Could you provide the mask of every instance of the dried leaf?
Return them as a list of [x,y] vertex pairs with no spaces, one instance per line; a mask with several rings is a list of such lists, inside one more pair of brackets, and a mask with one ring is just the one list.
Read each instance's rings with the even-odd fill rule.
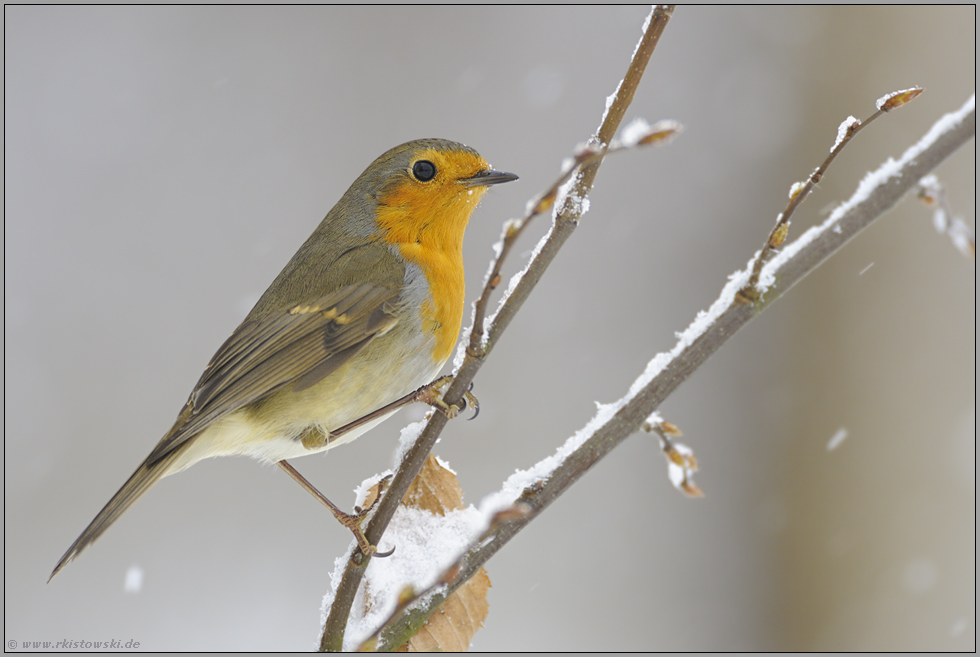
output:
[[[488,612],[487,592],[491,584],[485,569],[481,569],[475,576],[449,596],[410,641],[397,650],[401,652],[463,651],[467,650],[474,634],[483,624]],[[435,457],[430,455],[401,502],[406,506],[422,509],[441,516],[453,510],[463,508],[462,490],[454,473],[440,465]],[[369,499],[378,493],[374,487],[368,495]]]
[[[461,488],[453,472],[441,466],[436,458],[430,454],[422,468],[403,498],[402,503],[406,507],[422,509],[443,516],[449,511],[463,508]],[[370,507],[378,495],[379,484],[375,484],[369,490],[364,503],[365,508]]]
[[491,585],[485,569],[481,569],[478,573],[446,600],[409,642],[399,648],[398,652],[424,652],[447,651],[459,652],[468,650],[473,635],[481,627],[488,613],[487,592]]
[[417,477],[413,481],[405,495],[402,502],[405,506],[429,511],[444,516],[447,512],[463,508],[461,488],[455,475],[452,471],[441,466],[436,458],[430,454]]

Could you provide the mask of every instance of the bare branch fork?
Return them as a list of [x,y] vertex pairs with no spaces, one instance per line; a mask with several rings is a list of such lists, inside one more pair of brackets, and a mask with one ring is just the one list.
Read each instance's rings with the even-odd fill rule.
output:
[[[444,396],[446,404],[458,405],[488,353],[523,303],[561,247],[574,230],[582,213],[581,203],[562,203],[556,210],[552,228],[546,241],[535,255],[521,279],[502,302],[488,330],[481,340],[482,322],[474,326],[464,359]],[[618,129],[647,65],[673,12],[673,6],[656,6],[644,26],[644,32],[634,52],[626,74],[613,96],[607,102],[607,110],[599,129],[591,141],[598,144],[609,144]],[[434,413],[412,448],[405,454],[384,498],[379,502],[364,533],[370,543],[376,546],[413,479],[418,473],[448,420],[444,414]],[[354,598],[369,561],[359,550],[355,550],[348,562],[326,620],[321,638],[320,650],[342,650],[345,628]],[[572,191],[565,197],[586,198],[602,160],[601,155],[581,170],[576,169]],[[484,315],[490,292],[485,290],[476,307],[476,315]],[[501,261],[509,252],[514,239],[508,241],[506,237],[497,260]],[[491,276],[486,285],[497,286],[496,277]]]

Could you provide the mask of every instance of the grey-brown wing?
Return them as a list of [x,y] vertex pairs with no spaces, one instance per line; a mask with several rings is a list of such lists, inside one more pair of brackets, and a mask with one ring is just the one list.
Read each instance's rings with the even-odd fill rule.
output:
[[312,386],[349,360],[375,337],[391,328],[397,320],[394,313],[397,291],[367,283],[343,287],[309,304],[294,306],[286,311],[243,323],[222,346],[212,359],[190,397],[175,426],[153,450],[149,460],[160,458],[188,440],[222,417],[291,384],[298,390]]

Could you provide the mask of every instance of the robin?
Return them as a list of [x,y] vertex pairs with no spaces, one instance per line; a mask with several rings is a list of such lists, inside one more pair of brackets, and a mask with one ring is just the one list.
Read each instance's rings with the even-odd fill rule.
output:
[[[474,149],[439,138],[407,142],[384,153],[360,175],[280,273],[241,324],[214,355],[172,427],[62,557],[51,574],[51,578],[95,540],[156,482],[211,456],[246,455],[279,465],[325,501],[285,460],[322,451],[353,440],[392,414],[389,405],[432,380],[451,354],[460,330],[464,304],[463,238],[468,219],[489,186],[516,180],[517,175],[494,171]],[[338,518],[355,533],[363,550],[372,551],[359,529],[360,515],[348,515],[333,507]],[[447,412],[444,402],[428,399]]]

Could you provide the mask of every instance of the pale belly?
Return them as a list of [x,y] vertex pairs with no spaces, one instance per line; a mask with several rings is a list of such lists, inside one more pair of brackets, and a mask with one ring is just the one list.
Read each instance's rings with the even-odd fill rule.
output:
[[318,383],[298,393],[288,388],[223,417],[192,439],[191,444],[166,474],[178,472],[205,458],[230,455],[246,455],[265,462],[274,462],[320,452],[351,441],[385,420],[390,414],[371,421],[334,439],[330,443],[311,449],[303,444],[301,436],[313,426],[323,432],[330,432],[360,418],[432,381],[443,365],[432,360],[433,337],[422,334],[412,327],[397,325],[389,333],[377,338],[349,362]]

